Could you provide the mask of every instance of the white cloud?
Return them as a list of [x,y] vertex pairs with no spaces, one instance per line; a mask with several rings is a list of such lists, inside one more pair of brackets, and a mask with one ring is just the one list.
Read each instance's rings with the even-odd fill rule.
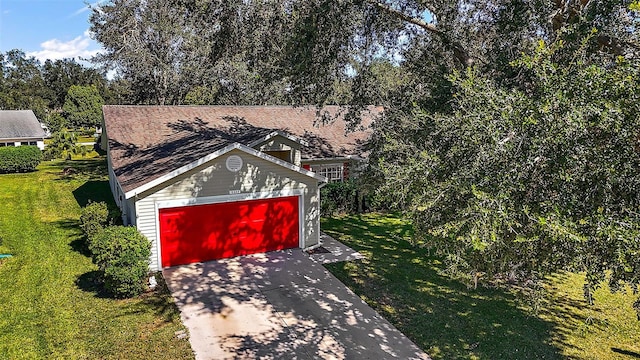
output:
[[72,40],[66,42],[56,39],[48,40],[40,44],[41,50],[28,53],[27,56],[32,56],[43,62],[47,59],[55,60],[67,58],[73,58],[79,60],[82,58],[88,58],[94,56],[100,52],[100,49],[96,49],[97,45],[94,41],[90,39],[88,30],[82,35],[77,37]]
[[88,4],[81,8],[77,10],[69,16],[70,18],[73,17],[77,16],[88,11],[92,8],[97,6],[105,2],[107,0],[99,0]]

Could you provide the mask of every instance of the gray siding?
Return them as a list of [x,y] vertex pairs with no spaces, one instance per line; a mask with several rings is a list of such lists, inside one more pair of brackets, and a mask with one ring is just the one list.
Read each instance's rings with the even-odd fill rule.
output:
[[[138,217],[134,220],[137,227],[152,243],[151,270],[160,270],[157,239],[157,205],[167,201],[183,200],[192,202],[197,199],[207,198],[205,202],[213,202],[234,201],[242,199],[264,197],[268,194],[285,196],[299,190],[303,199],[301,216],[303,247],[309,247],[319,243],[319,194],[317,180],[313,178],[285,168],[281,166],[238,150],[234,150],[226,154],[171,180],[171,184],[165,184],[137,195],[134,212]],[[240,171],[234,173],[227,170],[225,165],[226,159],[231,155],[239,155],[243,161],[243,165]]]

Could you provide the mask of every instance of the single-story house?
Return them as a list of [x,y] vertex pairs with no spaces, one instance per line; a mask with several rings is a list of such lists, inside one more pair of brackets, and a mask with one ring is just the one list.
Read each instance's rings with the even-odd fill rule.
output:
[[366,154],[363,145],[370,135],[372,120],[382,111],[372,106],[362,113],[363,121],[358,131],[349,132],[338,107],[327,107],[320,111],[336,119],[326,124],[319,120],[316,109],[282,106],[117,106],[103,106],[104,124],[101,146],[107,151],[110,186],[126,224],[136,226],[152,243],[151,269],[295,247],[307,249],[320,245],[320,187],[329,181],[340,181],[349,175]]
[[33,145],[44,151],[44,142],[45,132],[32,110],[0,110],[0,147],[7,146],[14,146]]

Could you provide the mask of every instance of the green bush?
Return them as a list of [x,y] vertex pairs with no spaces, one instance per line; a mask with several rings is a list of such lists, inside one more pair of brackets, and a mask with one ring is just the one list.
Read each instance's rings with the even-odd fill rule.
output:
[[43,159],[42,152],[37,146],[22,146],[14,147],[0,147],[0,172],[4,173],[23,172],[34,171]]
[[358,212],[359,196],[358,189],[354,180],[350,180],[343,182],[334,182],[326,184],[325,186],[321,188],[321,215],[326,216],[337,214],[352,213]]
[[105,227],[109,224],[109,212],[106,202],[91,202],[82,209],[80,219],[82,229],[89,240]]
[[132,227],[118,226],[108,226],[93,236],[89,244],[89,248],[94,262],[103,273],[104,284],[107,291],[119,298],[137,296],[145,290],[145,280],[148,273],[148,261],[150,254],[151,243],[138,230]]

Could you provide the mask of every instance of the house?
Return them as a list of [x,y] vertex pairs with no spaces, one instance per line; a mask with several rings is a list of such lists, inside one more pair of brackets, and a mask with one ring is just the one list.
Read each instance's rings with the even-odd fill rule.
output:
[[297,247],[306,249],[319,246],[320,187],[329,181],[339,181],[347,177],[366,154],[363,145],[371,132],[370,123],[382,110],[371,106],[364,112],[360,131],[348,132],[339,107],[326,107],[320,112],[337,119],[326,125],[320,123],[315,109],[280,106],[117,106],[103,106],[104,120],[102,146],[107,150],[110,186],[126,224],[136,226],[152,243],[151,269],[274,250]]
[[7,146],[14,146],[33,145],[44,151],[44,142],[45,132],[32,110],[0,110],[0,147]]

